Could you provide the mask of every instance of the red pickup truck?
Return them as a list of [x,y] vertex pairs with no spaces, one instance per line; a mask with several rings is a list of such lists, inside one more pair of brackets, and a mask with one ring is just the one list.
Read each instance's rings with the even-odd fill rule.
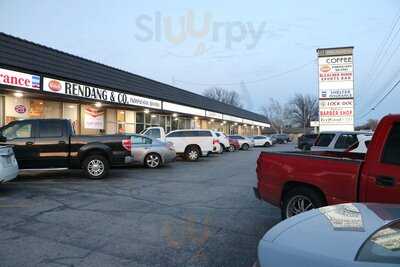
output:
[[284,219],[305,211],[323,206],[349,202],[365,202],[400,203],[400,115],[388,115],[381,120],[368,147],[368,152],[363,154],[340,152],[261,152],[257,162],[257,186],[254,190],[256,197],[281,208],[282,218]]

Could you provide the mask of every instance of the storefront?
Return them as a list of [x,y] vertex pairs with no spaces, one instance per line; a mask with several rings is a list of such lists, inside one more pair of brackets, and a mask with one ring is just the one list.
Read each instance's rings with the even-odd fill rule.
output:
[[[45,69],[22,53],[29,53],[16,50],[5,57],[0,57],[0,126],[15,120],[38,118],[63,118],[71,121],[77,133],[90,135],[98,134],[139,133],[149,127],[162,127],[168,132],[172,130],[196,128],[211,129],[229,134],[235,134],[254,135],[259,134],[262,127],[269,127],[264,118],[260,115],[215,101],[183,90],[138,76],[121,71],[63,53],[59,56],[67,60],[65,65],[55,61],[54,56],[55,50],[39,47],[35,44],[6,35],[0,33],[0,51],[6,50],[2,41],[12,41],[16,45],[20,44],[32,46],[30,51],[37,49],[36,54],[42,54],[38,61],[52,53],[52,58],[55,62]],[[73,59],[76,67],[66,72],[62,72]],[[16,53],[25,60],[12,60]],[[82,77],[83,72],[92,74]],[[80,72],[76,71],[77,66],[81,68]],[[106,75],[106,80],[99,73]]]

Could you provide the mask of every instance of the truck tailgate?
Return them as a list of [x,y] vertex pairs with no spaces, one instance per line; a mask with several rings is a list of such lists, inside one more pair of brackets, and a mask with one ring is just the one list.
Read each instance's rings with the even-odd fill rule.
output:
[[304,183],[318,188],[324,193],[329,204],[334,204],[346,202],[353,202],[357,200],[358,176],[363,160],[346,157],[344,159],[345,154],[325,154],[290,152],[262,152],[259,157],[257,164],[258,190],[261,198],[274,205],[280,206],[282,190],[291,183]]

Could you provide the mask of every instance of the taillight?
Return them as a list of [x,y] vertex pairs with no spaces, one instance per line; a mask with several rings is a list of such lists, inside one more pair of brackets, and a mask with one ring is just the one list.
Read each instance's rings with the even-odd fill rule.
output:
[[174,146],[172,142],[167,142],[167,144],[166,144],[168,149],[173,150],[174,150]]
[[217,139],[213,139],[213,145],[218,144],[219,144],[219,140]]
[[130,152],[132,147],[132,144],[131,139],[126,139],[122,140],[122,145],[126,150]]

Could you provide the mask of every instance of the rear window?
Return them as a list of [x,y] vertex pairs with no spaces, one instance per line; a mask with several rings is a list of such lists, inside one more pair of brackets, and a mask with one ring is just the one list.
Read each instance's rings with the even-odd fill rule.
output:
[[147,135],[154,138],[159,138],[161,137],[161,133],[160,129],[150,129],[146,131],[146,135]]
[[356,261],[375,263],[398,264],[400,256],[400,224],[398,221],[382,228],[372,235],[364,244],[359,251],[357,256]]
[[149,138],[144,137],[140,136],[132,136],[133,142],[133,144],[151,144],[152,142],[153,141]]
[[320,134],[315,144],[317,146],[324,147],[328,147],[329,145],[332,141],[335,136],[335,134]]
[[167,135],[167,137],[182,137],[183,136],[183,132],[181,131],[175,131],[177,132],[172,132]]
[[385,146],[383,154],[382,161],[384,163],[399,165],[400,165],[400,123],[396,123],[392,128],[390,132],[387,140]]
[[206,137],[212,136],[212,133],[209,131],[195,131],[193,132],[195,136]]
[[341,134],[336,143],[335,146],[336,149],[346,149],[355,144],[358,142],[357,136],[354,134]]
[[39,135],[41,138],[52,137],[62,137],[63,133],[63,122],[57,121],[40,121],[39,131]]

